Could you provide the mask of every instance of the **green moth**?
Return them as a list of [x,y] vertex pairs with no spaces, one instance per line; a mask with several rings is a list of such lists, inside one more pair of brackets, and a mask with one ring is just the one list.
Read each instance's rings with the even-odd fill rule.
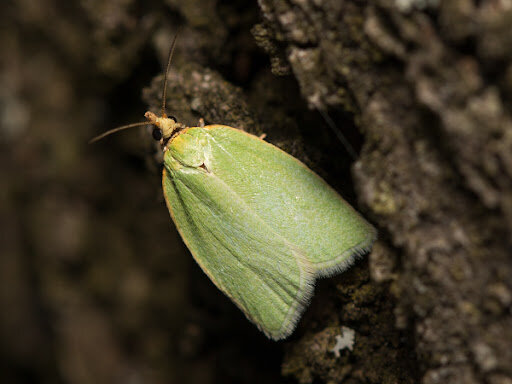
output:
[[[149,123],[154,126],[153,137],[160,142],[164,155],[164,168],[162,180],[164,197],[171,216],[182,238],[196,261],[217,287],[229,297],[259,329],[272,339],[279,340],[290,335],[313,294],[315,279],[340,273],[349,267],[357,256],[369,251],[376,238],[376,230],[316,174],[295,158],[258,137],[228,126],[200,124],[196,127],[187,127],[165,113],[167,75],[164,82],[162,116],[147,111],[145,115],[148,122],[132,124],[114,129],[96,137],[93,141],[120,130]],[[176,37],[172,44],[167,67],[168,71],[175,45]]]

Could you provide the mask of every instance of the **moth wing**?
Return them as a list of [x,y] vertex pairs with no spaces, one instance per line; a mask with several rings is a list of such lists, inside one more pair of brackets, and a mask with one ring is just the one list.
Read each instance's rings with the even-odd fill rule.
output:
[[220,178],[271,228],[289,242],[302,250],[313,265],[317,276],[331,275],[347,268],[353,261],[356,256],[367,252],[376,238],[376,230],[322,179],[297,159],[269,143],[247,133],[227,126],[212,125],[205,127],[210,136],[210,157],[206,159],[207,167]]
[[285,240],[261,220],[221,179],[201,168],[188,168],[184,169],[163,170],[163,189],[166,202],[171,215],[181,236],[197,262],[218,288],[222,291],[269,337],[276,340],[287,337],[293,330],[312,294],[314,278],[312,267],[299,249]]

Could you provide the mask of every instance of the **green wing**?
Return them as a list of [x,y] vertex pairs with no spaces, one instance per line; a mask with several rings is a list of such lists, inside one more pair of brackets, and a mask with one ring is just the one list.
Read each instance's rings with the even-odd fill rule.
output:
[[310,297],[315,276],[324,276],[346,269],[356,256],[368,250],[376,237],[376,231],[325,182],[296,159],[263,140],[233,128],[215,125],[202,128],[189,128],[173,139],[165,155],[165,169],[163,179],[164,194],[172,217],[183,239],[198,263],[215,284],[241,308],[249,319],[273,339],[282,339],[290,334]]
[[376,230],[346,202],[322,179],[298,160],[272,145],[254,136],[233,128],[217,125],[204,127],[207,129],[194,128],[187,131],[191,136],[202,137],[208,132],[209,149],[205,163],[212,173],[221,179],[267,224],[284,238],[302,250],[315,269],[317,276],[331,275],[345,270],[354,261],[355,256],[366,253],[376,239]]
[[299,250],[276,233],[255,215],[221,180],[202,169],[189,168],[164,171],[163,180],[164,193],[169,210],[178,229],[187,246],[202,269],[219,288],[238,305],[250,320],[254,323],[269,337],[276,340],[287,337],[293,330],[305,306],[311,297],[314,277],[311,267]]

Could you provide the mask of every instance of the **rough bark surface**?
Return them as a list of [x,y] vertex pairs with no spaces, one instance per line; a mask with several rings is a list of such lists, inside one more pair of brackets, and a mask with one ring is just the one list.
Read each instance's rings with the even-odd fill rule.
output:
[[[218,382],[269,383],[287,381],[305,383],[512,383],[512,27],[512,8],[508,1],[434,0],[379,0],[374,2],[337,0],[261,0],[257,2],[201,0],[138,1],[126,0],[67,2],[27,0],[1,3],[0,57],[0,232],[0,381],[9,383]],[[261,135],[309,164],[377,226],[380,237],[371,254],[343,275],[319,282],[313,302],[291,338],[279,344],[266,340],[197,268],[173,227],[161,196],[158,155],[145,128],[87,147],[87,140],[104,129],[141,120],[146,107],[159,111],[163,70],[169,44],[179,27],[180,32],[173,68],[169,76],[168,113],[193,126],[201,116],[209,123],[227,124]],[[360,155],[354,164],[318,111],[330,115]],[[355,333],[353,348],[335,349],[335,345],[348,329]]]
[[321,108],[336,107],[342,104],[354,111],[365,138],[362,154],[354,169],[358,198],[369,208],[383,235],[401,257],[391,288],[398,300],[395,312],[398,327],[413,326],[420,379],[423,383],[506,383],[512,381],[512,318],[510,314],[512,270],[510,259],[512,149],[512,123],[510,111],[512,52],[510,48],[512,7],[505,3],[461,1],[446,1],[438,4],[410,1],[382,1],[374,3],[339,1],[325,2],[260,0],[265,20],[261,27],[272,44],[281,47],[275,59],[280,69],[289,66],[301,85],[301,92],[311,105]]

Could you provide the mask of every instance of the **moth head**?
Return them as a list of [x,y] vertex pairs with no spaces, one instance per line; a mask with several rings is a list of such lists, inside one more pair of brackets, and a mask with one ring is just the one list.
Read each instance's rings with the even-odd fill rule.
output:
[[161,118],[152,112],[148,111],[144,115],[148,122],[154,126],[152,133],[153,138],[157,141],[167,142],[172,136],[176,131],[182,128],[182,124],[178,123],[176,118],[173,116],[166,116],[164,113]]

